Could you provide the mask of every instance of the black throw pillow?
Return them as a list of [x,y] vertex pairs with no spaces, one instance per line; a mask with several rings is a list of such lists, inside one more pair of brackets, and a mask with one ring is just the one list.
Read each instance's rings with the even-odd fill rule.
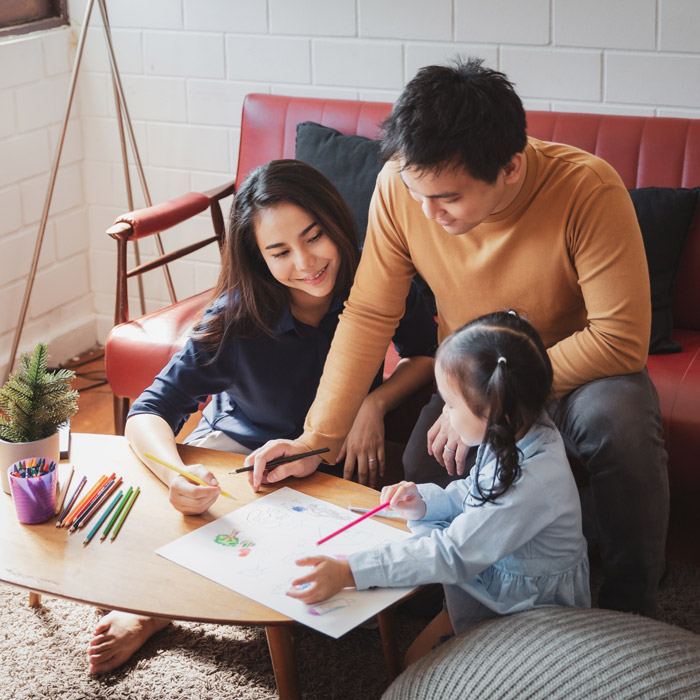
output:
[[357,225],[361,248],[364,241],[367,227],[369,206],[376,182],[377,176],[382,167],[379,141],[356,135],[345,135],[331,128],[307,121],[297,124],[295,158],[319,169],[336,187],[348,205]]
[[[337,188],[347,203],[357,225],[361,249],[363,245],[367,227],[369,207],[378,174],[383,165],[380,154],[380,142],[375,140],[357,135],[345,135],[331,128],[307,121],[297,124],[295,157],[321,171]],[[433,315],[437,315],[436,304],[432,291],[420,276],[416,275],[415,279]]]
[[673,327],[671,308],[676,276],[680,265],[683,248],[697,208],[700,189],[648,187],[630,191],[644,241],[650,277],[652,311],[651,332],[649,352],[653,354],[680,352],[682,347],[670,338]]

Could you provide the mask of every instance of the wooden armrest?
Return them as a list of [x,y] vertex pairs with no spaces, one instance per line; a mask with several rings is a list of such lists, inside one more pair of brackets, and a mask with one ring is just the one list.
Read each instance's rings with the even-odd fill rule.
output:
[[198,193],[189,193],[169,201],[124,214],[116,219],[113,226],[108,229],[107,233],[114,238],[120,239],[133,240],[149,236],[172,227],[192,217],[208,208],[211,200],[206,194]]

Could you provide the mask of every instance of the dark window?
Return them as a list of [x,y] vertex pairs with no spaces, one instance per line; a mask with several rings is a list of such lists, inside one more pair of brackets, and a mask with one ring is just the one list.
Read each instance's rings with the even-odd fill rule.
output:
[[67,0],[0,0],[0,37],[8,35],[21,34],[63,25],[68,23]]

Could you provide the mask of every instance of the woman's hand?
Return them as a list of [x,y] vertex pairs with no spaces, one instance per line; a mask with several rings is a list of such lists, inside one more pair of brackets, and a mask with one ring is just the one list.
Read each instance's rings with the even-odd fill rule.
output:
[[425,516],[427,509],[426,503],[420,494],[414,482],[401,481],[400,483],[384,487],[381,492],[380,501],[383,503],[389,501],[393,510],[399,515],[409,520],[420,520]]
[[181,475],[177,475],[169,484],[169,500],[175,509],[187,515],[195,515],[203,513],[214,503],[221,492],[218,482],[210,470],[199,464],[185,467],[188,471],[199,477],[212,486],[204,486],[193,483]]
[[340,560],[323,556],[301,558],[295,562],[299,566],[314,566],[313,570],[308,574],[293,581],[291,585],[296,587],[285,594],[309,605],[326,600],[346,587],[355,586],[355,581],[347,560]]
[[385,411],[372,392],[365,398],[355,419],[352,427],[338,456],[338,461],[345,458],[343,478],[351,479],[357,465],[358,482],[375,488],[377,476],[383,476],[385,467],[384,426]]
[[249,483],[257,493],[262,483],[274,483],[282,480],[290,476],[303,477],[313,473],[322,461],[320,456],[312,456],[274,467],[270,471],[266,471],[266,464],[273,459],[309,451],[309,447],[299,440],[285,440],[279,439],[270,441],[247,456],[244,462],[244,466],[254,465],[254,470],[248,473]]
[[462,475],[464,471],[468,452],[468,448],[462,441],[457,433],[452,429],[447,411],[446,405],[440,416],[427,433],[427,450],[436,460],[440,464],[445,467],[449,475],[453,476],[456,468],[457,475]]

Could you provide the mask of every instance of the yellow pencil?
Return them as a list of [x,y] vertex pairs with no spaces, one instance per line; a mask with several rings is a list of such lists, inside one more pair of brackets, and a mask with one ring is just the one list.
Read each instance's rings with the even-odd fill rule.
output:
[[[193,482],[201,485],[210,487],[212,485],[207,483],[197,476],[168,463],[163,461],[149,453],[145,453],[145,457],[154,461],[178,473],[187,479]],[[221,495],[228,498],[235,500],[233,496],[225,491],[221,490]]]

